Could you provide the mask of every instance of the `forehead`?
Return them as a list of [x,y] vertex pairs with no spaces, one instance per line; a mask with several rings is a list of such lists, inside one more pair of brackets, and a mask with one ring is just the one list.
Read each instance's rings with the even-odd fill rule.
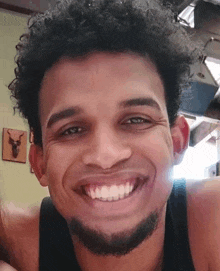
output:
[[[80,83],[86,82],[91,79],[92,75],[99,75],[100,79],[102,77],[104,81],[109,75],[116,78],[127,79],[128,76],[131,80],[135,76],[143,77],[146,76],[151,79],[148,83],[153,85],[155,78],[159,76],[155,66],[149,57],[141,57],[141,56],[129,53],[113,53],[97,52],[87,56],[75,58],[62,58],[49,69],[46,73],[43,80],[43,85],[53,76],[57,78],[64,78],[64,76],[66,80],[68,75],[74,72],[78,74],[75,79],[79,79],[87,77],[89,79]],[[77,80],[74,81],[77,83]]]
[[73,59],[67,58],[60,59],[52,68],[47,71],[42,82],[42,86],[40,92],[40,113],[41,121],[45,122],[48,118],[50,114],[59,109],[64,109],[69,106],[90,105],[95,102],[98,103],[108,102],[108,104],[112,102],[120,102],[120,99],[129,98],[135,98],[144,94],[150,95],[159,100],[163,107],[165,106],[164,91],[163,84],[154,64],[148,59],[133,54],[123,53],[94,53],[89,56],[81,58],[77,58]]

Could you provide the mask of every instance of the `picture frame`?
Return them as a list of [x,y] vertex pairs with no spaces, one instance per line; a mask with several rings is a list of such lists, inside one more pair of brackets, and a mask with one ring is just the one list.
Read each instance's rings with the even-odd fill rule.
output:
[[22,130],[18,130],[6,128],[3,128],[2,139],[2,160],[7,161],[22,163],[26,163],[27,151],[27,132]]

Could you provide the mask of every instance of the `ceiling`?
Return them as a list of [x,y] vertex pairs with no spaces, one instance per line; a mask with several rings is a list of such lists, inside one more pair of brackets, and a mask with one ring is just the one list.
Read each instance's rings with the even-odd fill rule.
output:
[[[205,57],[202,69],[205,70],[208,68],[208,70],[203,72],[208,74],[203,79],[205,80],[200,80],[201,78],[197,78],[197,82],[198,80],[205,83],[220,86],[220,0],[208,0],[200,1],[196,0],[198,1],[194,1],[181,12],[178,17],[181,23],[186,26],[187,30],[195,41],[199,41],[203,44]],[[212,3],[219,3],[217,5]]]
[[[220,20],[220,0],[199,0],[193,2],[177,15],[181,23],[186,26],[187,31],[190,33],[195,41],[200,41],[204,49],[204,56],[203,63],[198,67],[192,67],[196,69],[195,76],[196,81],[201,84],[200,95],[203,99],[202,102],[195,99],[194,107],[200,103],[202,108],[205,101],[207,102],[205,98],[217,86],[219,91],[215,94],[216,100],[220,95]],[[219,139],[218,132],[220,129],[220,121],[218,116],[215,119],[195,114],[190,114],[183,112],[186,116],[191,129],[190,140],[190,146],[197,146],[203,144],[216,144]],[[197,76],[200,72],[204,75],[203,78]],[[220,103],[219,105],[219,111],[220,109]]]

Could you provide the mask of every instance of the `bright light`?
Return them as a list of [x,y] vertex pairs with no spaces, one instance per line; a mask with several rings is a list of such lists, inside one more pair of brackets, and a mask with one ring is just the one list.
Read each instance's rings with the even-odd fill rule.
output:
[[207,143],[203,143],[205,144],[198,144],[198,147],[189,147],[185,154],[184,158],[181,164],[177,166],[174,167],[173,172],[173,178],[176,179],[182,178],[200,180],[205,178],[205,168],[217,162],[217,149],[214,145]]

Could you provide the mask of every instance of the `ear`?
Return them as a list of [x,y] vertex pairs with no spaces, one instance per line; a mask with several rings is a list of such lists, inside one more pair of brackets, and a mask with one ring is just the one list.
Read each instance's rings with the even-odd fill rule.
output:
[[48,186],[48,184],[45,171],[45,166],[43,154],[43,150],[41,147],[34,144],[31,144],[29,154],[29,161],[31,165],[38,180],[42,186]]
[[185,151],[188,147],[189,140],[190,130],[189,126],[184,116],[178,116],[173,127],[171,129],[171,133],[173,144],[174,160],[174,164],[177,165],[182,161]]

